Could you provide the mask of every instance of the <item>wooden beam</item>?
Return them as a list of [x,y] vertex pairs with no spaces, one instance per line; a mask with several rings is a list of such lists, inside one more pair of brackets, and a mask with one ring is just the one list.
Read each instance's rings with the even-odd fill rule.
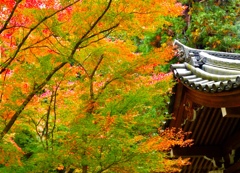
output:
[[237,131],[236,133],[229,137],[227,139],[223,146],[227,151],[235,150],[239,148],[240,148],[240,131]]
[[221,109],[223,117],[240,118],[240,107],[238,107],[228,108],[224,107],[222,108]]
[[239,173],[240,171],[240,162],[236,162],[236,163],[229,167],[223,172],[225,173]]
[[206,93],[192,89],[188,87],[185,88],[187,88],[186,91],[187,98],[191,100],[195,103],[208,107],[219,108],[226,107],[230,108],[231,107],[240,107],[240,89],[226,92],[214,93]]
[[175,94],[176,94],[174,102],[173,117],[173,118],[170,123],[170,126],[168,127],[173,127],[180,128],[181,126],[181,125],[183,118],[182,119],[184,109],[183,105],[185,98],[185,94],[183,93],[185,93],[184,89],[185,89],[184,85],[180,82],[178,82],[176,88],[177,86],[176,90]]
[[218,158],[223,157],[224,153],[222,147],[218,146],[193,146],[189,147],[174,147],[172,150],[172,155],[175,157],[185,157],[183,158],[192,157],[201,157],[205,156],[209,158]]

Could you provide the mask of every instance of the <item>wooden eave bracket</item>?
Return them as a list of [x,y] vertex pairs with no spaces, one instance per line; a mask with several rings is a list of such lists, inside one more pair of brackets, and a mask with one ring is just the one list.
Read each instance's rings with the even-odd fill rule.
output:
[[195,121],[195,120],[197,116],[197,112],[201,109],[203,109],[204,106],[194,103],[193,101],[187,98],[186,99],[186,100],[184,104],[183,103],[184,111],[184,122],[181,124],[182,126],[185,125],[186,121]]

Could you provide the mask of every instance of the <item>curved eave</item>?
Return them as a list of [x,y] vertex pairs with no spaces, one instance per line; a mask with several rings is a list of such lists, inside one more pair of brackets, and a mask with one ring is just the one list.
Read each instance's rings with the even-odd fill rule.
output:
[[236,71],[235,70],[233,74],[216,74],[210,73],[201,69],[197,67],[195,67],[187,63],[182,63],[184,64],[175,64],[171,65],[171,68],[174,74],[174,76],[186,86],[194,90],[196,90],[201,92],[214,93],[232,90],[238,88],[240,88],[240,72]]
[[177,46],[182,49],[183,56],[185,56],[185,58],[188,58],[188,55],[191,53],[198,55],[201,52],[203,52],[213,56],[216,56],[221,58],[228,59],[240,60],[240,54],[238,53],[234,53],[224,52],[209,50],[199,49],[195,49],[187,46],[183,44],[177,40],[174,40],[174,45]]
[[197,90],[194,90],[188,87],[187,87],[188,88],[186,91],[186,97],[191,100],[194,100],[194,102],[200,105],[214,108],[231,107],[240,107],[240,90],[232,90],[224,92],[216,93],[209,93],[201,92]]

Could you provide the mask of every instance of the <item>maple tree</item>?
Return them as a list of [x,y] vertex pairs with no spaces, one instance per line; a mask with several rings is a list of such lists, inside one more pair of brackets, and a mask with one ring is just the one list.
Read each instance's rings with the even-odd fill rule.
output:
[[187,146],[192,141],[184,141],[184,132],[171,130],[160,130],[169,116],[167,112],[167,106],[173,83],[171,73],[166,74],[155,70],[156,65],[164,64],[173,58],[174,52],[170,37],[164,40],[160,45],[156,46],[154,42],[160,41],[158,36],[154,36],[155,40],[151,39],[150,43],[154,48],[145,52],[136,52],[137,46],[133,44],[133,38],[146,39],[146,33],[156,31],[159,27],[165,33],[164,26],[174,25],[166,19],[179,17],[185,8],[174,0],[152,0],[135,2],[128,0],[54,0],[0,0],[0,41],[1,57],[0,72],[1,76],[0,87],[0,120],[1,138],[0,149],[3,157],[0,162],[2,171],[19,172],[48,172],[80,170],[84,173],[91,172],[172,172],[179,171],[181,166],[188,164],[187,160],[181,159],[170,161],[166,152],[174,145]]

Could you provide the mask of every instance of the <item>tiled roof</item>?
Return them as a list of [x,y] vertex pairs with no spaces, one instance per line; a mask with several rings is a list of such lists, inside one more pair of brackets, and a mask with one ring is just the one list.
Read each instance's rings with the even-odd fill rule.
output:
[[175,77],[181,81],[185,85],[194,89],[205,92],[212,92],[210,93],[220,92],[236,88],[240,88],[240,54],[234,53],[230,53],[214,51],[195,49],[188,47],[176,40],[175,40],[174,44],[177,46],[180,63],[178,64],[172,64],[171,68],[174,73]]

